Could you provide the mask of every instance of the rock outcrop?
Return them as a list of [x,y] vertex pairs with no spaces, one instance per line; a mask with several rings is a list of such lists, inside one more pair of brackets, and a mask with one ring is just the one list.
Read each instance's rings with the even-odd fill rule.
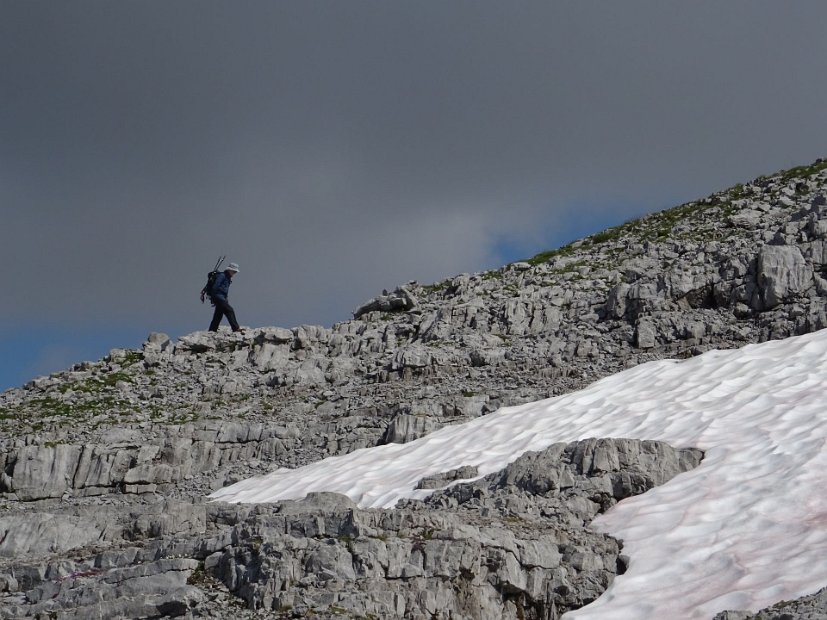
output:
[[813,594],[794,601],[783,601],[771,607],[761,610],[757,613],[741,611],[725,611],[715,616],[713,620],[824,620],[827,616],[827,587]]
[[440,490],[424,501],[405,501],[397,509],[360,509],[347,497],[330,493],[311,494],[305,500],[253,505],[164,501],[145,505],[52,507],[48,510],[0,516],[0,618],[44,616],[65,618],[174,616],[227,617],[230,594],[241,599],[249,609],[270,611],[279,617],[334,616],[423,619],[444,618],[556,618],[597,598],[627,563],[618,541],[583,526],[621,499],[643,492],[700,463],[700,451],[675,450],[661,443],[624,440],[587,440],[524,455],[500,473]]

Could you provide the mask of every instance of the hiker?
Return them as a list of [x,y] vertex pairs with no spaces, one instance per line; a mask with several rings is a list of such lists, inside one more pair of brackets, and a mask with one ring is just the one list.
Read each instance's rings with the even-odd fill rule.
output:
[[241,330],[236,319],[235,312],[228,302],[228,292],[233,276],[240,271],[237,263],[230,263],[227,268],[222,272],[217,273],[212,286],[209,290],[202,291],[202,297],[206,293],[215,309],[213,317],[209,327],[209,331],[216,332],[223,316],[226,316],[233,332],[237,332]]

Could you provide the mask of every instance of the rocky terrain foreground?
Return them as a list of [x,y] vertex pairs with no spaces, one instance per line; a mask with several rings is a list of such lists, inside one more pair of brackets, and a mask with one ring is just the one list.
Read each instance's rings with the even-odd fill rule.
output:
[[[197,332],[176,340],[152,333],[141,350],[114,349],[109,355],[0,394],[0,618],[189,617],[556,618],[597,598],[626,565],[621,542],[587,528],[592,518],[625,497],[642,492],[698,464],[702,454],[651,442],[599,438],[525,455],[503,471],[475,481],[477,471],[460,469],[420,483],[435,492],[426,501],[407,501],[392,509],[361,509],[344,496],[315,493],[304,500],[255,505],[208,504],[205,495],[232,482],[282,466],[294,467],[363,447],[414,440],[438,428],[490,413],[498,408],[565,393],[638,363],[808,333],[827,326],[827,161],[773,175],[602,232],[562,248],[487,273],[465,274],[429,286],[412,282],[372,299],[334,327],[256,328],[242,334]],[[823,593],[756,616],[724,609],[721,618],[827,618]]]

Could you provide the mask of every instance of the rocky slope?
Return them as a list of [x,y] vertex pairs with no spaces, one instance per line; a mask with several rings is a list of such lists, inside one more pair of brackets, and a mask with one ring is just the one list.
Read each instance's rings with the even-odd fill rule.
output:
[[827,587],[818,592],[795,601],[783,601],[769,608],[762,610],[755,614],[736,611],[726,611],[715,616],[714,620],[824,620],[827,616]]
[[[275,617],[324,617],[348,614],[379,618],[556,618],[597,598],[626,564],[618,541],[584,527],[597,515],[624,498],[642,492],[700,463],[700,451],[675,450],[661,443],[624,440],[589,440],[568,445],[556,444],[542,452],[526,454],[498,474],[437,492],[425,501],[409,501],[393,510],[360,509],[343,495],[311,494],[306,500],[254,505],[164,501],[139,507],[53,505],[0,518],[0,583],[7,593],[0,596],[0,617],[112,618],[187,615],[194,617],[228,617],[230,593],[254,610],[270,610]],[[426,480],[423,485],[442,485],[445,481]]]
[[[131,583],[177,583],[176,595],[133,610],[117,576],[102,599],[123,602],[122,615],[197,613],[209,598],[192,578],[228,579],[187,541],[183,558],[167,546],[168,521],[180,517],[185,533],[203,541],[208,528],[221,526],[215,508],[204,507],[203,495],[227,483],[280,466],[292,467],[375,444],[410,441],[443,425],[467,420],[499,408],[570,391],[623,368],[656,358],[684,356],[812,331],[827,326],[827,162],[780,173],[602,232],[565,247],[490,272],[465,274],[429,286],[412,282],[372,299],[354,312],[354,318],[331,327],[255,328],[242,334],[198,332],[175,340],[153,333],[140,351],[114,350],[102,361],[84,363],[0,395],[0,557],[17,558],[19,523],[38,528],[53,561],[68,567],[54,578],[97,570],[81,580],[123,570]],[[70,614],[91,604],[82,592],[37,594],[38,579],[18,579],[13,572],[0,587],[18,615],[40,613],[45,599],[64,601],[52,609]],[[141,542],[131,559],[100,560],[94,545],[111,537]],[[98,529],[61,533],[48,525],[56,511],[69,523],[98,523]],[[278,597],[240,594],[248,606],[273,608]],[[486,595],[502,609],[508,594],[494,587]],[[313,596],[300,600],[295,610],[326,604]],[[256,577],[245,592],[274,587]],[[409,608],[415,594],[396,594]],[[436,507],[405,509],[430,515]],[[83,544],[66,548],[63,538]],[[359,614],[367,608],[341,607]],[[581,603],[591,595],[578,591]],[[141,585],[144,598],[153,591]]]

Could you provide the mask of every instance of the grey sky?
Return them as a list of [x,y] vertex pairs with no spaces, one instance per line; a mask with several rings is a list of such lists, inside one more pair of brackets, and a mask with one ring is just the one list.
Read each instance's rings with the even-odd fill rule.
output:
[[821,46],[827,2],[705,1],[543,2],[439,1],[52,2],[0,0],[0,245],[14,275],[5,280],[1,317],[5,331],[49,325],[71,330],[105,325],[182,333],[206,327],[210,312],[195,301],[202,278],[219,254],[229,254],[242,268],[230,294],[243,325],[333,323],[380,290],[413,279],[432,281],[463,271],[481,270],[742,181],[823,156],[827,122],[827,57]]

